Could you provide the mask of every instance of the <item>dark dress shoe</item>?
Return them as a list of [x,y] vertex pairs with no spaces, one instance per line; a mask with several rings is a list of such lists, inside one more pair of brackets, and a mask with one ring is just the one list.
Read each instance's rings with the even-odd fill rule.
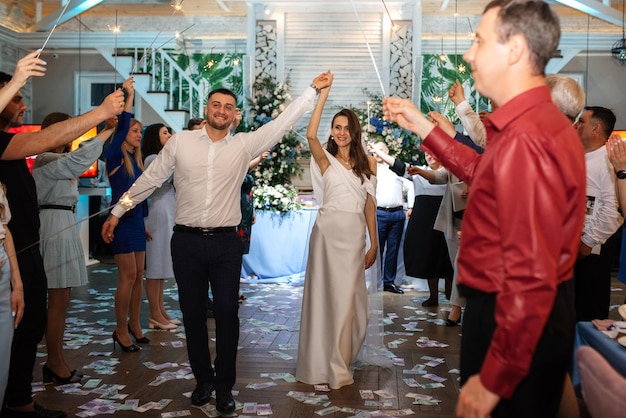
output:
[[235,402],[233,398],[230,390],[221,390],[216,392],[216,410],[221,413],[231,413],[235,411]]
[[3,418],[66,418],[67,414],[62,411],[48,409],[35,402],[34,405],[34,411],[26,412],[17,411],[6,408],[2,409],[1,416]]
[[393,284],[385,284],[384,287],[384,291],[386,291],[398,294],[404,294],[404,291],[392,283]]
[[212,386],[206,383],[198,383],[196,387],[192,393],[191,398],[192,404],[197,406],[201,406],[209,402],[211,397],[211,394],[213,390]]

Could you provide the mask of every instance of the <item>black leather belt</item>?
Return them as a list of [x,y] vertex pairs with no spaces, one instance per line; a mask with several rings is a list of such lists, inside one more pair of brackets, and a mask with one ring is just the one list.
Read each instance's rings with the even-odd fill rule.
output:
[[76,207],[75,205],[69,206],[63,205],[49,204],[39,205],[39,209],[49,209],[68,210],[73,212],[76,213]]
[[377,207],[377,210],[379,210],[387,212],[394,212],[398,211],[403,210],[403,208],[402,206],[399,206],[390,208],[381,207]]
[[207,236],[212,235],[234,232],[236,232],[236,226],[222,227],[193,227],[182,225],[176,224],[173,229],[176,232],[199,234]]

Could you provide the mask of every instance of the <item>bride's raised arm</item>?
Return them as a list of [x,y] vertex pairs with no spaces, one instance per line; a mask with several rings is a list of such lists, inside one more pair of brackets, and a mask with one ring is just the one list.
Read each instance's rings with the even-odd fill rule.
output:
[[319,96],[309,122],[306,135],[311,153],[321,172],[323,174],[330,164],[326,154],[317,135],[324,106],[328,97],[334,76],[330,71],[328,71],[318,76],[313,82],[312,87],[319,91]]

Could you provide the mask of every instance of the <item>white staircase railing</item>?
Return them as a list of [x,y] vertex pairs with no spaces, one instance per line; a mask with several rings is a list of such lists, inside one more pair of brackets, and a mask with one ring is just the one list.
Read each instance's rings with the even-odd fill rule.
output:
[[[209,87],[205,79],[197,83],[187,71],[183,70],[171,56],[166,51],[143,48],[134,48],[124,54],[115,55],[116,50],[104,48],[98,48],[100,53],[115,69],[124,79],[132,75],[135,79],[135,91],[173,130],[178,131],[185,129],[188,118],[202,117],[204,113],[204,103]],[[161,97],[166,94],[166,101]]]

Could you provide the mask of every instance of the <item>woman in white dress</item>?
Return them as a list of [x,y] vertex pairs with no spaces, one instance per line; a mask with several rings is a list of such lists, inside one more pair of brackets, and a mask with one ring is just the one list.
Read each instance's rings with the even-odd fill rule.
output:
[[[175,329],[181,322],[170,317],[165,309],[163,299],[164,279],[174,277],[170,247],[170,241],[172,236],[175,217],[175,192],[173,184],[173,178],[170,178],[151,195],[149,215],[145,220],[146,229],[149,233],[146,245],[146,276],[145,291],[148,299],[150,311],[149,324],[149,329]],[[147,127],[143,135],[141,149],[142,155],[146,156],[143,164],[146,169],[155,158],[172,135],[168,127],[161,123],[157,123]]]
[[[43,367],[43,383],[67,384],[81,381],[82,374],[69,366],[64,358],[63,351],[66,313],[73,287],[84,286],[87,282],[87,273],[84,254],[77,225],[76,206],[79,197],[78,186],[78,177],[98,159],[102,152],[104,141],[113,133],[113,126],[108,126],[96,138],[82,142],[79,149],[68,153],[70,144],[38,155],[32,174],[36,184],[40,221],[41,251],[48,283],[48,316],[45,336],[48,358]],[[70,118],[67,114],[55,112],[46,116],[42,122],[42,129]]]
[[[366,336],[368,317],[368,298],[364,271],[374,264],[378,252],[376,220],[375,186],[376,162],[374,158],[366,155],[361,140],[361,128],[355,113],[345,108],[334,116],[331,127],[331,134],[325,151],[317,137],[317,133],[323,109],[329,93],[329,87],[321,90],[307,130],[307,137],[313,157],[322,177],[323,190],[315,190],[316,199],[322,206],[318,213],[311,235],[302,307],[296,377],[299,381],[310,384],[327,384],[334,390],[353,383],[351,365],[356,359]],[[366,229],[371,246],[366,250]],[[325,76],[332,82],[333,74],[328,71]]]

